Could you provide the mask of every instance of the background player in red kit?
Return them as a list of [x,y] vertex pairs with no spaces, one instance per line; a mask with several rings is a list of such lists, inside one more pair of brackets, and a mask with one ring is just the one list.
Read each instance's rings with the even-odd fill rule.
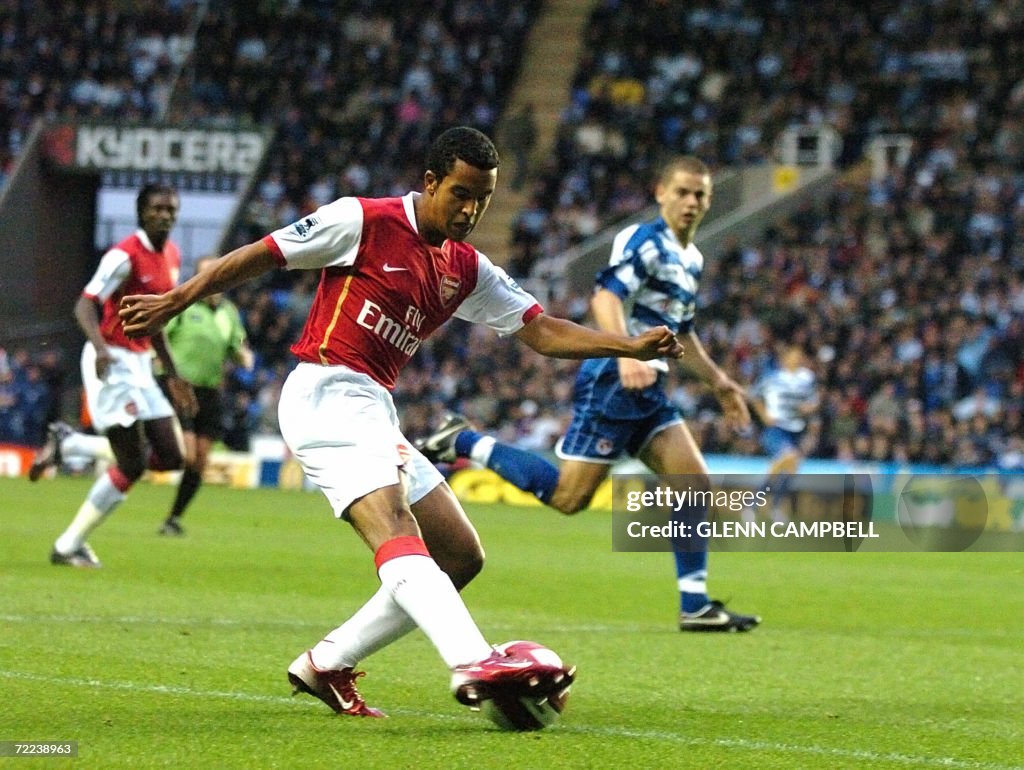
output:
[[[106,252],[75,306],[74,315],[87,340],[81,356],[81,368],[88,406],[95,430],[108,438],[116,462],[97,479],[70,525],[56,540],[51,556],[51,563],[81,567],[101,567],[85,538],[109,515],[148,466],[165,471],[182,467],[183,458],[172,407],[154,379],[151,363],[151,343],[170,377],[169,386],[177,407],[187,414],[194,410],[195,398],[190,386],[178,378],[161,331],[152,336],[126,336],[117,309],[124,294],[167,291],[175,285],[180,267],[179,247],[168,239],[179,209],[178,193],[168,186],[153,184],[142,187],[137,197],[138,230]],[[59,436],[52,436],[33,468],[46,466],[58,457]]]
[[427,159],[423,192],[382,199],[340,198],[296,223],[230,253],[181,286],[161,296],[128,296],[122,300],[121,315],[129,335],[152,334],[187,305],[280,266],[292,269],[321,269],[322,277],[302,335],[292,349],[301,361],[286,380],[278,412],[284,438],[305,472],[327,496],[336,516],[348,520],[374,553],[381,589],[351,618],[294,661],[287,671],[295,689],[318,697],[339,713],[381,717],[381,712],[366,705],[355,686],[357,662],[418,626],[429,637],[452,672],[452,690],[461,703],[475,705],[503,687],[520,687],[540,696],[568,685],[570,671],[500,655],[484,639],[457,592],[482,569],[483,552],[476,532],[440,473],[402,436],[390,391],[399,372],[426,337],[452,316],[484,324],[503,335],[513,335],[541,354],[559,357],[622,356],[646,359],[682,353],[673,335],[664,326],[634,338],[589,329],[545,314],[534,298],[465,241],[489,204],[497,179],[498,156],[490,139],[475,129],[460,127],[446,131],[434,142]]

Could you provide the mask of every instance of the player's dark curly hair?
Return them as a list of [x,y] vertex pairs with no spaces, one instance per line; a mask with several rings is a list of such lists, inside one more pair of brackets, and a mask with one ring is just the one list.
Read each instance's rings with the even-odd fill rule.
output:
[[446,130],[434,141],[427,156],[426,169],[434,172],[439,181],[451,172],[457,159],[461,159],[466,163],[478,169],[489,170],[497,168],[500,164],[499,155],[491,139],[481,132],[471,127],[461,126]]
[[168,194],[178,198],[178,193],[176,189],[170,185],[159,183],[148,183],[141,188],[137,196],[136,202],[137,222],[141,227],[142,223],[142,213],[144,209],[148,204],[150,197],[161,194]]

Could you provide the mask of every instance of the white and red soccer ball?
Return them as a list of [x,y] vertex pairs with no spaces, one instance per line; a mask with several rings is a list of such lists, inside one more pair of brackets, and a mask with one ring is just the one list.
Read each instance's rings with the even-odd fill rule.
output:
[[501,729],[512,731],[533,731],[542,729],[557,722],[566,705],[576,667],[567,667],[554,651],[536,642],[517,640],[498,645],[497,650],[513,657],[533,660],[543,665],[564,669],[567,673],[567,682],[565,687],[545,696],[520,696],[508,694],[498,694],[480,704],[482,713]]

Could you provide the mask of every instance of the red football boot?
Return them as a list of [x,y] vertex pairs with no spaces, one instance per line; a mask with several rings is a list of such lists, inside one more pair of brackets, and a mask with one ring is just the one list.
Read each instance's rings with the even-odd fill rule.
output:
[[355,672],[351,667],[338,670],[321,670],[313,664],[310,651],[306,651],[295,660],[288,669],[288,680],[294,686],[293,695],[303,692],[320,699],[338,714],[379,718],[387,717],[385,713],[366,704],[356,685],[356,679],[365,675],[365,672]]

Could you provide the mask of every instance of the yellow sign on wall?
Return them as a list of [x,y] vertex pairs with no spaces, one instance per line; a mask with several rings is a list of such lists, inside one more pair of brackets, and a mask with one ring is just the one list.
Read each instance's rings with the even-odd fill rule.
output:
[[[532,494],[522,491],[490,470],[482,469],[464,469],[456,472],[447,481],[458,499],[463,502],[476,503],[500,503],[519,506],[538,506],[542,505]],[[607,478],[596,492],[590,508],[597,509],[610,510],[612,501],[611,480]]]
[[800,171],[799,167],[791,165],[777,165],[773,168],[772,179],[773,192],[777,194],[783,194],[791,192],[796,188],[800,180]]

